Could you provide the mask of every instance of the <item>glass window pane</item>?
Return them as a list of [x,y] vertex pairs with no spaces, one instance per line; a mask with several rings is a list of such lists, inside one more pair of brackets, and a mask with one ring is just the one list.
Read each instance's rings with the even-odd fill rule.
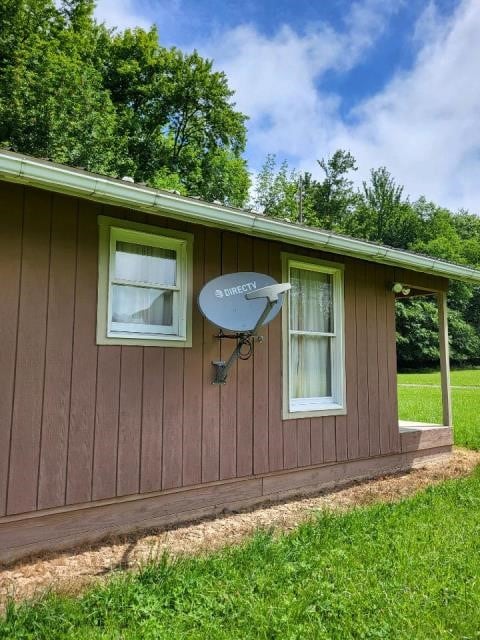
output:
[[313,331],[329,333],[333,333],[334,329],[333,310],[333,275],[314,271],[292,268],[290,272],[290,280],[292,287],[289,296],[290,320],[290,330]]
[[309,398],[332,397],[331,371],[331,342],[332,338],[306,335],[291,335],[291,363],[290,367],[291,375],[291,398]]
[[173,322],[173,297],[174,293],[170,290],[162,290],[114,284],[112,288],[112,321],[122,323],[168,326],[172,326]]
[[147,282],[175,286],[176,282],[176,251],[174,250],[153,247],[120,241],[116,241],[115,268],[115,277],[121,279],[140,282]]

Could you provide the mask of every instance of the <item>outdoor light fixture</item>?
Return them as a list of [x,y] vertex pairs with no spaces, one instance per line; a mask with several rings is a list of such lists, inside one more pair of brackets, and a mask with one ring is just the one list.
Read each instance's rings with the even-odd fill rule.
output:
[[392,291],[397,294],[401,294],[407,297],[410,293],[410,289],[409,287],[402,284],[403,283],[395,282],[392,287]]

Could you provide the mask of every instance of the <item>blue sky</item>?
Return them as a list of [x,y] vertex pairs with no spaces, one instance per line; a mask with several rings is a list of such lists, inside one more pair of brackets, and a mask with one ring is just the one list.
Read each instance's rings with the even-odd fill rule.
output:
[[216,68],[226,71],[238,108],[249,116],[247,158],[253,174],[259,169],[267,153],[276,153],[278,160],[287,159],[292,167],[317,173],[316,160],[331,154],[338,148],[350,149],[358,163],[357,181],[367,178],[371,167],[386,166],[413,199],[422,194],[442,205],[457,209],[463,207],[480,214],[480,75],[477,68],[480,61],[480,0],[256,0],[215,2],[211,0],[98,0],[96,18],[119,28],[157,24],[161,43],[190,51],[194,48],[215,61]]

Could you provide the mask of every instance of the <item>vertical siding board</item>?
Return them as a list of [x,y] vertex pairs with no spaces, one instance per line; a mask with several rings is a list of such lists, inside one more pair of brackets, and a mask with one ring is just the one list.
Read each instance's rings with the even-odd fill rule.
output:
[[94,452],[92,500],[114,497],[116,493],[116,484],[118,433],[119,404],[120,388],[121,346],[100,346],[98,350],[98,362],[96,400],[96,410]]
[[97,292],[98,234],[97,215],[100,206],[80,200],[78,214],[77,255],[75,293],[75,310],[73,336],[73,348],[67,473],[66,504],[73,504],[87,501],[91,499],[95,418],[97,362],[96,329],[96,308]]
[[163,434],[163,450],[162,489],[168,489],[182,486],[183,405],[186,400],[184,395],[183,382],[183,349],[177,348],[165,348],[164,378]]
[[[253,470],[255,474],[264,473],[269,470],[268,453],[268,362],[269,340],[269,326],[265,325],[260,332],[264,341],[255,344],[253,360]],[[253,247],[254,255],[254,271],[268,274],[268,243],[263,240],[255,239]]]
[[283,450],[284,454],[283,465],[284,469],[289,469],[297,467],[298,463],[297,420],[290,419],[284,421],[282,425],[283,433]]
[[368,457],[369,453],[369,410],[368,387],[367,348],[367,305],[366,264],[363,262],[358,262],[356,268],[357,277],[356,298],[356,353],[357,361],[356,365],[357,369],[357,399],[359,434],[359,457]]
[[336,457],[337,461],[343,461],[347,460],[348,456],[347,429],[347,420],[346,416],[336,416],[335,421],[335,428],[336,450]]
[[186,401],[184,408],[183,453],[183,485],[197,484],[201,482],[202,412],[203,366],[203,319],[197,304],[198,295],[203,285],[204,263],[205,259],[204,232],[203,228],[197,228],[195,232],[194,245],[193,302],[192,349],[185,349],[184,360],[184,389]]
[[324,418],[318,417],[314,418],[311,418],[310,423],[311,427],[311,464],[320,464],[324,462],[323,441],[323,424]]
[[160,347],[145,347],[144,351],[143,374],[143,394],[141,455],[140,492],[159,491],[162,487],[163,412],[164,366],[164,355],[165,349]]
[[381,450],[380,445],[379,391],[378,350],[378,329],[376,295],[377,291],[376,280],[376,275],[377,269],[376,265],[369,263],[366,271],[367,279],[367,357],[368,379],[369,423],[369,455],[374,456],[379,455]]
[[309,417],[297,420],[297,444],[298,448],[297,459],[298,466],[307,466],[311,464],[311,426]]
[[336,461],[336,445],[335,422],[335,416],[325,416],[323,424],[323,442],[324,462],[332,462]]
[[0,280],[2,284],[2,289],[0,309],[0,364],[0,516],[5,515],[6,509],[12,413],[14,388],[18,314],[20,284],[22,241],[23,209],[23,200],[24,188],[16,185],[3,185],[1,189],[0,208]]
[[143,347],[126,346],[122,348],[120,381],[119,421],[118,438],[117,473],[117,482],[116,495],[121,496],[139,492],[140,462],[143,374]]
[[347,421],[347,453],[350,460],[358,458],[359,452],[359,428],[358,421],[357,388],[356,351],[356,285],[355,280],[356,264],[352,259],[347,259],[345,273],[345,365],[346,387]]
[[12,514],[36,510],[43,397],[48,294],[48,283],[51,219],[51,194],[26,188],[19,311],[18,338],[11,447],[7,513]]
[[46,358],[41,445],[39,474],[38,509],[62,506],[65,502],[71,382],[75,293],[77,214],[77,200],[54,194],[53,201],[48,306],[47,316],[48,320],[46,344]]
[[[400,451],[400,437],[398,419],[397,377],[396,337],[395,300],[393,292],[389,291],[386,296],[387,300],[386,316],[387,324],[387,349],[389,406],[390,420],[389,418],[390,438],[390,448],[392,452],[396,452]],[[392,282],[393,280],[393,270],[388,271]]]
[[[270,471],[283,469],[283,435],[282,412],[282,336],[281,313],[269,324],[268,363],[268,400],[269,404],[268,427],[269,467]],[[275,243],[269,243],[269,274],[280,282],[282,275],[279,245]]]
[[[237,375],[238,367],[244,364],[236,362],[231,368],[228,375],[227,383],[220,386],[220,479],[232,478],[236,476],[236,469],[237,457],[236,453],[237,443]],[[237,272],[237,259],[238,235],[224,231],[222,235],[222,274]],[[220,340],[221,360],[226,361],[230,356],[235,346],[235,342],[231,340]]]
[[[244,476],[251,475],[253,470],[253,358],[238,363],[237,376],[237,476]],[[238,271],[251,271],[253,267],[253,249],[252,238],[244,236],[239,236],[238,243]]]
[[377,315],[378,368],[379,396],[379,402],[380,452],[383,454],[391,452],[390,443],[390,413],[388,378],[388,362],[387,347],[388,343],[387,328],[387,307],[391,302],[390,296],[387,289],[387,281],[385,267],[378,265],[376,277],[377,290],[376,295]]
[[[203,393],[202,416],[202,482],[219,480],[219,386],[211,383],[213,376],[212,362],[220,359],[220,342],[216,336],[219,329],[205,319],[204,323],[203,346]],[[204,282],[207,282],[221,273],[221,240],[220,231],[208,228],[205,232],[205,249]]]

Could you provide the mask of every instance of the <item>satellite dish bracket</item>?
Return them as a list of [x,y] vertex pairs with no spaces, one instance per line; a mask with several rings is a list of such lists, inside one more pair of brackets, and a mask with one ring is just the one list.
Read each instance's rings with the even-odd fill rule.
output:
[[237,340],[237,345],[227,361],[212,361],[215,368],[215,373],[213,384],[225,384],[230,369],[235,362],[239,359],[246,360],[250,358],[253,353],[254,341],[262,342],[263,337],[258,335],[258,332],[274,306],[282,302],[279,295],[288,291],[291,287],[290,283],[281,283],[267,286],[248,293],[244,296],[248,300],[262,298],[266,298],[266,305],[255,326],[252,330],[231,335],[225,334],[221,329],[217,336],[219,339],[232,338]]

